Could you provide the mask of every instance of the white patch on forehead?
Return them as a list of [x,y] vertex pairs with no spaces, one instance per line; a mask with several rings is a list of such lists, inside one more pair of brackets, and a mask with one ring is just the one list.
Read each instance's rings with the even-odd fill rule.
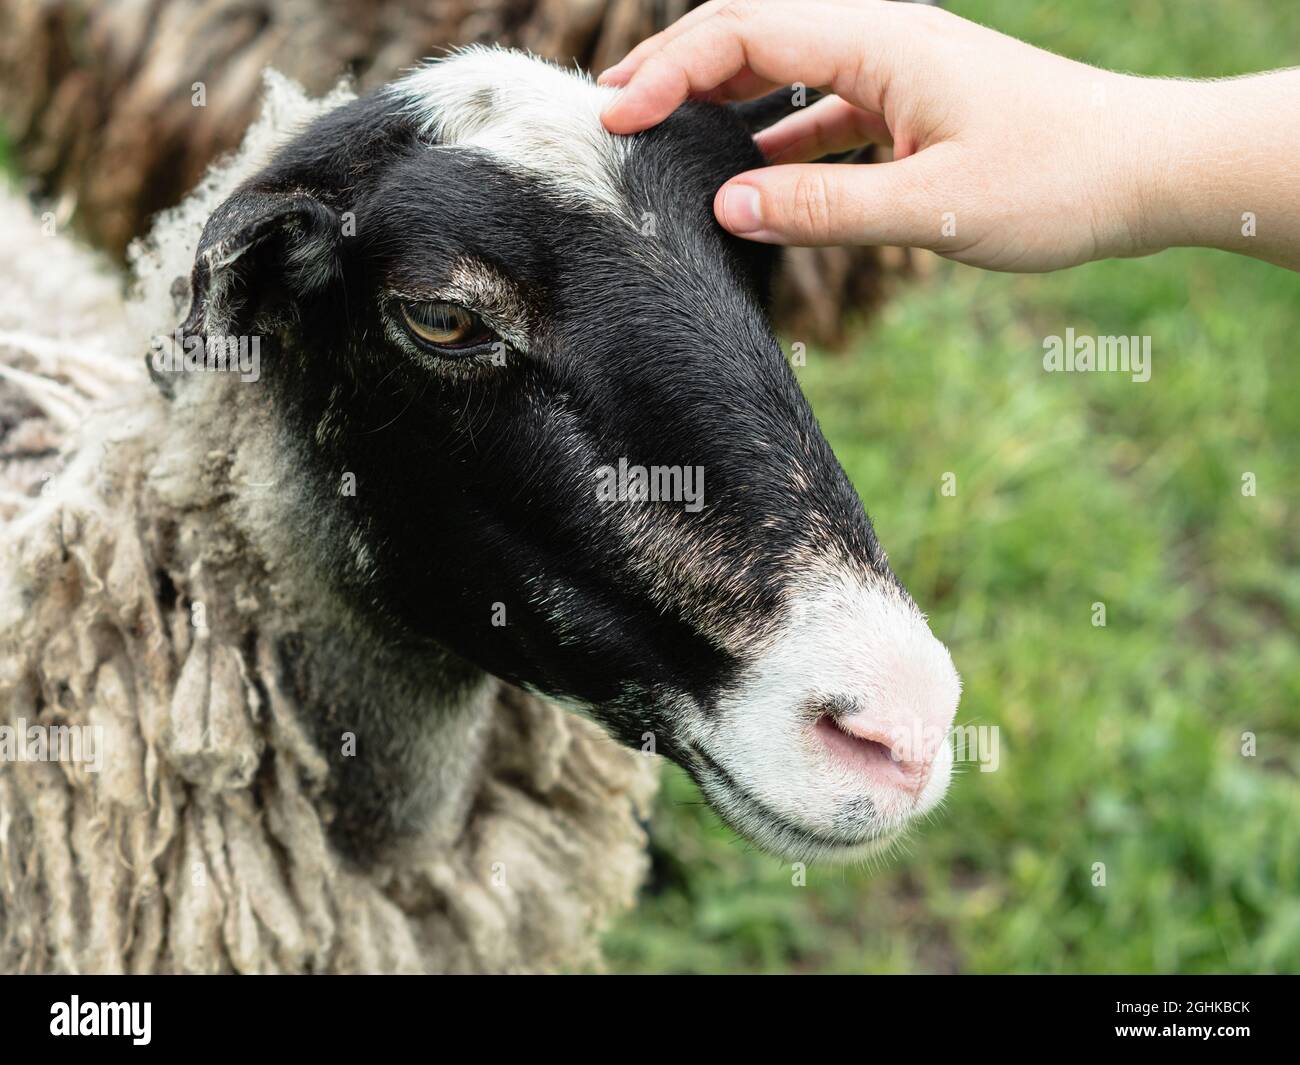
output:
[[392,84],[387,91],[402,101],[402,108],[418,122],[422,134],[433,136],[439,144],[478,149],[513,167],[523,169],[622,216],[630,213],[621,190],[627,140],[606,132],[598,117],[617,90],[597,86],[588,76],[516,50],[473,45],[433,62]]

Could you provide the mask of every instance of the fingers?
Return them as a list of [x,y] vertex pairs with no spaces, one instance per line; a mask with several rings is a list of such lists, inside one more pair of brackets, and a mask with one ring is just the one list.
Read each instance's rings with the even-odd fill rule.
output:
[[887,79],[880,66],[891,50],[885,43],[891,32],[890,3],[874,3],[849,9],[831,4],[803,4],[774,0],[741,3],[735,0],[711,12],[646,54],[622,90],[601,116],[607,129],[615,133],[633,133],[661,121],[690,96],[708,95],[727,85],[729,96],[738,95],[737,86],[747,95],[796,80],[817,87],[827,86],[866,109],[880,111],[880,96]]
[[600,85],[623,86],[647,57],[660,49],[667,43],[706,19],[731,2],[731,0],[710,0],[687,13],[663,30],[640,42],[621,60],[601,73],[597,80]]
[[797,111],[757,134],[754,142],[772,163],[804,162],[869,144],[892,145],[892,137],[883,116],[856,107],[841,98],[832,95]]
[[741,174],[724,185],[715,198],[714,209],[718,221],[733,234],[762,242],[803,246],[858,244],[933,247],[940,243],[942,230],[942,200],[935,192],[947,170],[951,146],[940,145],[899,162],[858,165],[836,164],[802,164],[777,166]]
[[[669,26],[638,44],[621,60],[601,73],[597,80],[600,85],[621,86],[625,84],[648,57],[658,51],[665,45],[719,12],[724,8],[739,8],[745,5],[734,0],[709,0],[679,18]],[[843,7],[861,8],[863,0],[815,0],[823,6],[833,5]]]

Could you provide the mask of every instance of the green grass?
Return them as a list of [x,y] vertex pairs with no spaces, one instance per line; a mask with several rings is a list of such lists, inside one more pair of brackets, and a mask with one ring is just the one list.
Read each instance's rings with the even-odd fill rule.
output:
[[[1102,263],[1051,276],[1008,277],[948,265],[897,297],[847,355],[813,352],[799,375],[829,439],[866,503],[895,568],[951,649],[966,684],[958,721],[1000,727],[1000,770],[959,774],[944,810],[889,863],[873,870],[812,867],[798,887],[789,866],[752,850],[719,825],[682,773],[669,769],[654,826],[655,873],[640,907],[608,935],[607,951],[615,971],[1300,972],[1300,276],[1215,252],[1181,251],[1139,261]],[[959,12],[1049,48],[1107,66],[1157,74],[1227,75],[1295,63],[1300,9],[1266,2],[1034,4],[986,1],[952,4]],[[1072,327],[1079,333],[1151,335],[1154,371],[1145,385],[1119,375],[1044,374],[1041,365],[1043,336]],[[957,495],[940,495],[943,473],[956,473]],[[1257,756],[1242,756],[1242,733],[1256,734]],[[1106,604],[1106,627],[1092,625],[1092,603]],[[1242,495],[1244,472],[1256,475],[1257,495]],[[1105,863],[1106,886],[1093,886],[1096,862]]]

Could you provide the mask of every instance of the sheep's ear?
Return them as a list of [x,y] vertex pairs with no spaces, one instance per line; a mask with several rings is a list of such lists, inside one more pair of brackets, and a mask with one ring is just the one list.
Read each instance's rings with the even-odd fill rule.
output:
[[191,308],[181,330],[185,336],[233,333],[274,294],[304,295],[325,287],[338,271],[341,231],[335,212],[310,194],[249,189],[237,192],[210,216],[199,242],[191,277]]
[[786,86],[756,99],[734,103],[729,106],[752,134],[774,124],[779,120],[804,106],[810,105],[823,95],[821,91],[800,86]]

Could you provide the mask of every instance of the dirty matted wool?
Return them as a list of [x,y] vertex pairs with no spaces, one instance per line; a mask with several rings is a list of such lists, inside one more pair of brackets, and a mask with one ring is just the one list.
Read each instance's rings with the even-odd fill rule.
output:
[[247,470],[236,444],[259,410],[175,410],[149,382],[144,362],[150,336],[166,334],[176,322],[175,277],[185,275],[208,211],[286,136],[346,93],[314,103],[278,80],[242,151],[167,217],[136,256],[136,295],[125,301],[116,274],[44,227],[18,199],[0,195],[0,676],[0,782],[0,972],[486,972],[576,969],[599,965],[599,933],[610,917],[631,905],[645,868],[643,816],[654,789],[654,767],[586,722],[491,678],[478,693],[477,724],[456,748],[453,766],[463,797],[431,829],[365,868],[349,862],[329,844],[328,767],[273,663],[273,640],[288,626],[295,589],[246,524],[275,500],[242,501]]

